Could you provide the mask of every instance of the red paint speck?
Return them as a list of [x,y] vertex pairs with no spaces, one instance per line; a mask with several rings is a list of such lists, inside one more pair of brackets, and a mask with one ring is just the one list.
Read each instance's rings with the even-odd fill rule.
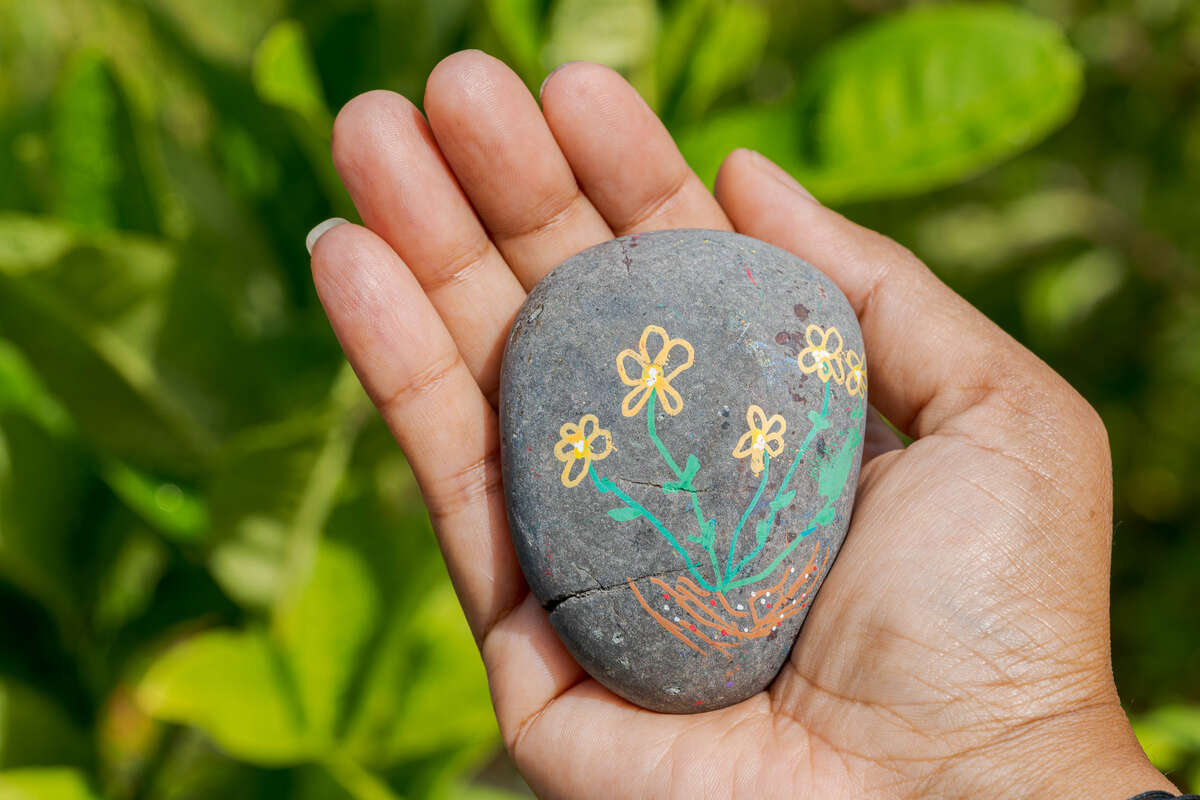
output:
[[669,595],[668,593],[664,593],[663,595],[664,599],[669,599]]
[[727,635],[725,630],[721,630],[720,633],[721,636]]
[[751,282],[752,284],[756,286],[757,285],[748,267],[746,269],[746,273],[748,278]]
[[697,629],[695,625],[693,625],[689,624],[689,628],[693,631],[697,631]]

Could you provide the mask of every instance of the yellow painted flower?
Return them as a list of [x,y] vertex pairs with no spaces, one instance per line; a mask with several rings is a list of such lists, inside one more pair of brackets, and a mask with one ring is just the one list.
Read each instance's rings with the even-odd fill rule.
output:
[[[612,438],[610,431],[599,427],[598,419],[595,415],[587,414],[580,419],[579,423],[566,422],[560,427],[560,438],[555,447],[555,456],[560,461],[565,462],[561,477],[564,486],[573,487],[580,483],[589,470],[592,461],[602,460],[609,455],[613,448]],[[604,439],[602,451],[597,446],[598,439]]]
[[864,358],[854,351],[848,349],[844,355],[846,367],[845,386],[849,395],[853,396],[861,394],[865,396],[867,385],[867,367]]
[[816,373],[821,380],[826,383],[832,378],[837,384],[842,384],[844,379],[844,369],[842,355],[843,340],[836,328],[831,326],[823,331],[818,325],[810,324],[806,330],[806,339],[808,346],[798,354],[798,363],[802,371],[807,374]]
[[[637,351],[630,349],[623,350],[617,357],[617,370],[624,384],[633,387],[623,399],[621,411],[625,417],[635,416],[640,411],[652,392],[657,392],[658,401],[668,414],[677,415],[683,406],[682,396],[671,386],[671,380],[694,364],[694,352],[690,343],[680,338],[671,338],[662,327],[651,325],[646,327],[642,333]],[[649,348],[652,335],[662,341],[655,356],[651,358]],[[676,352],[674,369],[667,371],[672,361],[672,351]]]
[[764,467],[764,453],[774,458],[782,452],[784,445],[783,436],[786,430],[786,421],[782,416],[777,414],[767,418],[764,411],[758,405],[750,405],[746,417],[749,430],[740,438],[732,454],[736,458],[751,457],[751,469],[755,475],[761,474]]

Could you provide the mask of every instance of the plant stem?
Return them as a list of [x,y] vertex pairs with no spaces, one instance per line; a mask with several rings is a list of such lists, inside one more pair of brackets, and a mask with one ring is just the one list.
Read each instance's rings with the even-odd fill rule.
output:
[[[684,472],[677,464],[657,433],[655,420],[656,402],[657,393],[652,390],[647,405],[647,428],[649,436],[662,456],[675,475],[681,482],[684,478]],[[706,520],[701,508],[696,491],[689,478],[684,488],[689,494],[702,539],[706,526]],[[702,546],[709,556],[714,570],[714,582],[719,584],[722,580],[722,572],[718,564],[712,544],[701,541]]]
[[768,567],[756,574],[727,584],[724,588],[731,589],[754,583],[770,575],[786,557],[799,543],[816,529],[817,525],[811,525],[803,531],[772,561]]
[[734,562],[736,547],[740,534],[749,518],[758,504],[769,480],[769,471],[770,457],[768,453],[763,452],[764,465],[763,474],[756,492],[742,516],[732,536],[727,559],[726,573],[720,581],[723,588],[733,577],[728,573]]
[[[830,395],[830,385],[827,380],[824,387],[824,396],[822,409],[819,415],[811,418],[813,423],[795,456],[776,493],[776,502],[784,494],[796,469],[806,453],[808,448],[818,432],[828,427],[828,410]],[[775,521],[778,511],[774,503],[767,519],[768,535],[762,538],[748,555],[738,563],[736,567],[724,582],[732,581],[743,569],[759,555],[765,545]],[[800,535],[784,552],[786,554],[804,535]],[[746,584],[745,580],[731,583],[728,588]],[[818,421],[826,423],[820,425]]]
[[680,543],[655,515],[623,491],[610,479],[598,476],[593,465],[589,465],[589,473],[596,488],[601,494],[608,493],[613,493],[629,507],[639,512],[642,517],[649,521],[683,558],[689,571],[706,590],[715,591],[715,587],[702,576],[690,556]]

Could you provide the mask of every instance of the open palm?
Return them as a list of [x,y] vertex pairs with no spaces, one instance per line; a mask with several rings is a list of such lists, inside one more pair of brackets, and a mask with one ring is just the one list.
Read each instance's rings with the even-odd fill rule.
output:
[[[720,172],[714,197],[691,172],[659,121],[631,87],[609,69],[579,62],[556,71],[542,88],[542,108],[506,66],[479,52],[464,52],[444,60],[428,79],[424,116],[402,96],[376,91],[351,101],[334,125],[333,159],[367,226],[341,225],[324,232],[312,250],[315,283],[340,342],[417,474],[458,594],[484,657],[502,733],[521,771],[539,793],[550,796],[1026,797],[1065,788],[1074,796],[1122,798],[1169,784],[1144,760],[1116,699],[1108,651],[1108,569],[1111,528],[1109,458],[1103,426],[1089,406],[1051,370],[952,292],[902,247],[825,209],[765,158],[745,150],[732,153]],[[636,708],[589,679],[561,645],[517,565],[505,519],[495,407],[500,359],[510,323],[528,290],[562,259],[616,235],[679,227],[736,230],[790,250],[825,271],[845,291],[861,321],[869,359],[872,404],[915,440],[905,449],[878,416],[870,422],[853,523],[788,661],[770,689],[734,707],[693,716],[660,715]]]

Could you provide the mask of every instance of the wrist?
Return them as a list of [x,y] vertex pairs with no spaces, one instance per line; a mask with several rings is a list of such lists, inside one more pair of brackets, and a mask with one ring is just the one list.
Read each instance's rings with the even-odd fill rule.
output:
[[1125,800],[1147,791],[1160,790],[1178,794],[1178,790],[1149,761],[1141,748],[1123,711],[1114,696],[1113,702],[1079,707],[1022,722],[999,736],[988,746],[965,758],[954,770],[957,786],[944,785],[947,796],[1027,797],[1086,797],[1090,800]]

